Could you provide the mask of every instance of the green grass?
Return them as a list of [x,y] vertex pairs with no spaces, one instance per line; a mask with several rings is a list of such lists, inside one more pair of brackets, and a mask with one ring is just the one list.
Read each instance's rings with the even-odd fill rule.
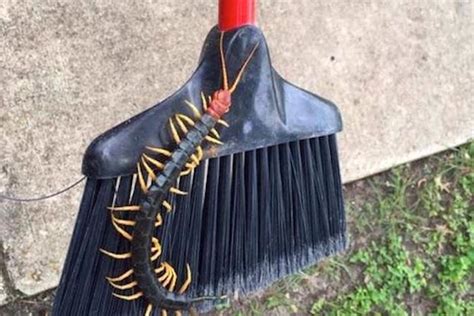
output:
[[351,246],[348,252],[337,257],[328,259],[316,266],[276,284],[262,296],[239,308],[226,308],[224,314],[235,315],[301,314],[324,315],[474,315],[474,206],[474,142],[453,151],[435,156],[416,163],[395,168],[388,173],[363,182],[361,186],[349,186],[346,201],[348,212],[348,223],[351,235]]

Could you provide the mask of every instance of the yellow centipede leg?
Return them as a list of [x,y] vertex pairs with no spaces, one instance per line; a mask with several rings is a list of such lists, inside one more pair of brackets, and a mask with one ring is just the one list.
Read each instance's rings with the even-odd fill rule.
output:
[[161,254],[162,250],[161,245],[158,240],[157,238],[153,238],[153,242],[154,246],[152,249],[152,252],[157,252],[151,257],[151,261],[153,262],[157,260]]
[[173,273],[174,269],[170,268],[169,269],[167,275],[167,276],[162,282],[163,287],[165,287],[165,288],[169,285],[172,280],[173,276]]
[[141,168],[140,163],[137,163],[137,168],[139,183],[141,188],[144,193],[146,193],[148,192],[148,188],[145,181]]
[[166,267],[164,263],[162,263],[158,269],[157,267],[154,271],[157,275],[165,270]]
[[203,151],[201,146],[198,146],[197,148],[197,152],[196,150],[198,160],[202,160],[203,156]]
[[208,106],[206,98],[203,92],[201,92],[201,96],[202,104],[204,111],[207,111]]
[[[180,175],[181,176],[183,176],[187,175],[198,166],[197,165],[194,160],[192,163],[186,163],[185,166],[187,169],[181,172]],[[198,160],[200,160],[199,157],[198,158],[197,156]]]
[[193,113],[197,118],[201,118],[201,114],[197,107],[192,103],[189,101],[185,100],[185,102],[189,108],[190,108]]
[[160,256],[161,254],[161,250],[159,251],[157,251],[154,255],[150,257],[151,262],[153,262],[157,260]]
[[186,169],[187,170],[181,172],[180,175],[181,176],[186,176],[190,174],[192,170],[193,169],[190,168]]
[[168,316],[168,314],[166,310],[162,309],[161,314],[163,316]]
[[141,160],[144,167],[147,172],[149,177],[153,180],[157,179],[156,178],[156,175],[152,168],[148,164],[144,158],[143,156],[141,159]]
[[172,271],[172,275],[171,282],[169,286],[169,291],[172,292],[174,291],[176,284],[177,279],[177,275],[174,269]]
[[170,203],[166,201],[164,201],[163,200],[162,205],[166,208],[167,212],[171,212],[172,211],[172,207]]
[[114,221],[112,221],[112,224],[118,233],[125,238],[130,241],[133,239],[131,235],[121,227]]
[[109,210],[114,211],[140,211],[140,206],[138,205],[130,205],[130,206],[112,207],[108,207]]
[[172,119],[170,117],[169,122],[170,128],[172,137],[176,144],[179,144],[181,141],[181,139],[177,131]]
[[229,127],[231,126],[224,120],[220,119],[216,122],[219,124],[223,126],[228,128]]
[[181,195],[186,195],[189,193],[179,190],[178,188],[172,187],[171,189],[170,187],[170,192],[174,194]]
[[152,314],[153,305],[152,304],[148,304],[145,312],[145,316],[151,316]]
[[158,214],[156,218],[155,227],[158,227],[162,225],[163,221],[161,214]]
[[131,254],[132,255],[130,252],[128,253],[119,254],[110,252],[103,249],[99,249],[102,253],[112,258],[120,260],[131,258]]
[[121,295],[114,293],[112,293],[113,295],[114,296],[121,299],[129,301],[135,300],[143,296],[143,292],[138,292],[138,293],[128,296]]
[[186,264],[186,268],[187,272],[186,280],[185,281],[181,287],[178,292],[179,294],[183,294],[189,287],[190,284],[192,280],[191,268],[190,268],[189,264]]
[[109,280],[109,284],[113,287],[120,290],[124,290],[131,289],[137,285],[138,283],[135,281],[132,282],[124,285],[118,285],[113,282],[110,282]]
[[182,313],[179,311],[175,311],[175,316],[182,316]]
[[215,128],[213,128],[209,131],[218,139],[220,139],[220,135]]
[[210,136],[205,136],[205,139],[210,142],[215,144],[222,145],[223,145],[223,142],[219,141],[219,140],[214,138]]
[[194,127],[195,123],[190,117],[183,114],[177,114],[178,117],[187,124]]
[[175,115],[175,118],[178,124],[178,126],[181,130],[183,133],[187,133],[188,131],[188,129],[181,118],[180,117],[179,115]]
[[119,282],[124,280],[133,274],[133,269],[130,269],[121,275],[116,277],[106,277],[106,279],[110,282]]
[[173,154],[171,152],[165,149],[156,147],[146,146],[145,148],[151,151],[156,153],[161,154],[167,157],[169,157]]
[[144,158],[149,162],[159,169],[163,169],[164,165],[164,164],[157,160],[152,158],[149,156],[145,154],[143,154],[143,158]]
[[131,220],[126,220],[118,218],[113,215],[112,216],[112,220],[115,222],[120,225],[129,226],[135,226],[136,222]]
[[161,283],[168,278],[170,272],[169,271],[169,266],[166,262],[165,264],[165,268],[164,272],[161,277],[158,278],[158,281]]

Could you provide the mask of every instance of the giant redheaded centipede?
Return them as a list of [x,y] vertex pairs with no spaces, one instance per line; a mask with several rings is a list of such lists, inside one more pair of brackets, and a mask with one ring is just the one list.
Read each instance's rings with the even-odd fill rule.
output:
[[[106,278],[115,289],[122,290],[138,289],[139,291],[130,295],[121,295],[114,293],[116,297],[130,301],[143,297],[148,304],[144,315],[150,316],[154,307],[160,308],[164,311],[170,310],[179,315],[181,310],[190,310],[194,303],[208,299],[216,299],[207,297],[189,298],[181,296],[189,287],[191,283],[191,270],[189,265],[186,266],[187,278],[175,294],[177,276],[173,267],[165,261],[156,269],[152,263],[158,259],[162,251],[160,241],[154,235],[154,229],[162,225],[163,219],[160,210],[162,206],[169,212],[172,208],[166,197],[168,193],[181,194],[187,194],[173,186],[179,176],[184,176],[192,172],[196,168],[203,156],[202,143],[206,141],[216,144],[222,144],[219,134],[215,128],[217,124],[227,126],[226,122],[221,119],[224,114],[228,112],[231,106],[231,97],[238,85],[259,44],[254,47],[241,67],[233,84],[229,85],[223,46],[224,32],[221,32],[219,46],[223,80],[223,88],[216,90],[208,100],[201,92],[202,105],[205,112],[202,114],[195,105],[185,100],[197,120],[183,114],[177,114],[168,120],[172,139],[176,144],[174,151],[150,146],[146,148],[149,153],[143,153],[141,158],[137,163],[137,169],[136,178],[143,195],[138,205],[132,205],[116,207],[110,207],[112,214],[112,223],[119,234],[131,242],[131,251],[123,254],[117,254],[101,249],[103,253],[115,259],[130,259],[133,267],[119,276]],[[133,220],[117,218],[116,213],[125,211],[137,213]],[[133,281],[123,285],[119,283],[133,277]],[[133,232],[128,232],[124,227],[133,227]],[[160,161],[157,156],[166,158],[165,162]]]

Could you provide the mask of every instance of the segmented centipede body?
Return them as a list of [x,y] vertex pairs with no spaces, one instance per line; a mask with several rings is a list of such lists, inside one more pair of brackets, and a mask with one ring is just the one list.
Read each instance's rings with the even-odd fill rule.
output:
[[[203,156],[202,143],[208,141],[214,144],[221,144],[219,133],[214,127],[218,124],[229,126],[220,118],[231,109],[231,97],[257,48],[258,44],[253,48],[242,66],[233,84],[229,87],[223,48],[224,33],[222,31],[220,39],[220,54],[223,78],[223,89],[215,91],[209,101],[201,92],[202,105],[205,112],[202,114],[195,105],[188,101],[186,103],[194,114],[195,120],[184,114],[177,114],[168,120],[172,138],[177,145],[173,152],[163,148],[147,147],[148,151],[166,159],[164,163],[156,158],[144,153],[137,165],[137,177],[143,196],[139,204],[119,207],[112,206],[112,223],[119,234],[131,242],[131,251],[123,254],[117,254],[101,249],[103,253],[115,259],[131,259],[132,268],[119,276],[107,278],[110,284],[118,290],[128,290],[138,288],[139,292],[129,295],[121,295],[114,293],[116,297],[126,300],[134,300],[142,297],[147,301],[146,316],[151,315],[154,307],[174,311],[176,315],[180,315],[180,310],[189,310],[195,302],[214,298],[188,298],[181,295],[189,288],[192,280],[190,266],[186,265],[187,277],[175,295],[177,275],[174,268],[168,263],[164,262],[155,269],[154,263],[160,256],[162,251],[160,241],[154,235],[155,229],[163,224],[162,207],[168,212],[172,211],[172,207],[166,199],[167,193],[186,194],[173,186],[178,177],[188,175],[199,163]],[[118,218],[115,213],[125,211],[137,213],[133,221]],[[133,277],[133,281],[120,286],[119,283]],[[133,232],[128,232],[124,227],[133,227]],[[142,165],[148,176],[146,180],[142,169]]]
[[151,264],[151,245],[154,228],[155,220],[166,195],[172,187],[174,181],[178,176],[193,153],[217,122],[216,118],[206,113],[201,118],[186,135],[165,165],[162,171],[157,177],[155,181],[149,189],[145,197],[140,204],[140,210],[137,214],[131,249],[132,257],[132,263],[135,279],[143,293],[146,300],[152,304],[167,309],[175,310],[188,309],[192,301],[181,298],[168,292],[164,289],[156,278],[154,269]]

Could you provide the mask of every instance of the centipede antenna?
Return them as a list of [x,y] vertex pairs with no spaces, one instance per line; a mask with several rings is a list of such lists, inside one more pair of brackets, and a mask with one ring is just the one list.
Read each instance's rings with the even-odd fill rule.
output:
[[220,37],[219,46],[221,63],[223,79],[224,90],[229,90],[229,86],[228,79],[226,62],[224,54],[223,41],[224,43],[224,32],[221,32]]
[[235,91],[242,77],[245,70],[250,62],[256,51],[259,46],[259,43],[257,43],[254,47],[244,63],[239,71],[237,76],[232,86],[229,91],[230,91],[231,94]]

